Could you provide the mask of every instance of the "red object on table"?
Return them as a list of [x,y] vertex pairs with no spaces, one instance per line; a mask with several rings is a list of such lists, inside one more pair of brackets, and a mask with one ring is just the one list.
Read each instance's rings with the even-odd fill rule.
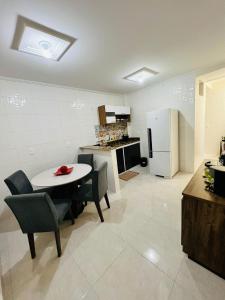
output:
[[71,173],[73,169],[73,167],[62,166],[58,168],[57,171],[53,174],[56,176],[67,175]]

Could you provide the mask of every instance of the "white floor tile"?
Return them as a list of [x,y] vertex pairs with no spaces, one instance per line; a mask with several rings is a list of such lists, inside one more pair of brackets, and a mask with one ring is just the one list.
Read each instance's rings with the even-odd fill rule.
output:
[[184,254],[181,249],[179,232],[175,230],[151,219],[144,224],[138,232],[126,236],[127,242],[133,247],[142,255],[173,279],[175,279],[176,276],[183,258],[184,258]]
[[225,300],[225,280],[217,276],[213,273],[202,267],[198,264],[187,258],[185,258],[182,263],[176,279],[176,282],[181,286],[187,290],[192,292],[192,293],[197,299],[212,300],[210,299],[217,300]]
[[26,234],[22,234],[12,214],[4,218],[4,222],[0,221],[1,231],[0,235],[1,243],[0,247],[2,268],[3,292],[6,300],[47,300],[60,300],[64,299],[79,300],[146,300],[190,300],[220,300],[225,299],[225,281],[187,258],[183,252],[180,244],[181,234],[181,205],[182,191],[190,178],[190,174],[178,174],[171,180],[167,180],[148,175],[145,169],[139,169],[141,174],[127,182],[121,182],[122,188],[121,193],[109,195],[112,209],[107,209],[105,202],[101,202],[105,223],[100,222],[95,206],[91,204],[86,207],[84,212],[72,227],[70,222],[65,222],[61,228],[61,240],[63,253],[61,258],[57,258],[54,235],[50,233],[36,234],[36,247],[37,257],[31,261]]
[[122,240],[119,236],[112,232],[106,227],[99,223],[99,227],[90,235],[88,239],[83,242],[80,246],[74,248],[73,257],[88,280],[92,284],[100,278],[108,267],[109,267],[124,248],[126,243]]
[[93,289],[90,289],[84,297],[84,298],[81,299],[83,300],[99,300],[98,296],[97,295]]
[[191,291],[186,289],[179,285],[175,283],[173,287],[170,295],[169,300],[204,300],[205,298],[203,296],[199,295],[197,297],[191,293],[193,292]]
[[168,299],[169,294],[172,287],[172,281],[162,272],[131,248],[126,248],[119,257],[96,284],[95,287],[96,292],[100,300],[106,299],[109,300],[121,299],[126,300],[135,300],[139,299],[146,300],[161,300]]

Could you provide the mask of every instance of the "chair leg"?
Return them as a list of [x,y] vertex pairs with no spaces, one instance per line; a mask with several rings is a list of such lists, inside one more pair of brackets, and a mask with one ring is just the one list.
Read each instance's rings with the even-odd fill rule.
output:
[[106,203],[108,207],[109,209],[110,207],[109,199],[107,194],[107,192],[104,196]]
[[60,257],[62,253],[61,246],[60,237],[60,233],[58,229],[56,232],[55,230],[55,237],[57,249],[58,257]]
[[31,258],[34,259],[36,256],[35,247],[34,238],[34,234],[32,233],[28,233],[27,236],[28,236],[28,240],[31,254]]
[[73,208],[70,208],[69,213],[69,215],[71,219],[72,224],[73,226],[75,222],[74,219],[74,215],[72,209]]
[[98,201],[96,201],[95,204],[96,207],[100,218],[102,223],[103,221],[104,223],[104,217],[103,219],[102,211],[100,206],[100,202]]

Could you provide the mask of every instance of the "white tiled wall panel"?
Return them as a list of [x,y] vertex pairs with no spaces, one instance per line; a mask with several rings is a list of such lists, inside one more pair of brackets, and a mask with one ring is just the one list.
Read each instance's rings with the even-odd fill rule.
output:
[[178,110],[179,114],[180,158],[180,169],[183,171],[192,172],[194,165],[194,115],[195,106],[194,102],[195,92],[195,82],[196,74],[190,73],[170,79],[158,84],[144,88],[136,92],[132,93],[126,95],[126,104],[132,107],[132,121],[129,129],[133,136],[140,136],[142,141],[142,154],[147,156],[148,150],[147,133],[146,116],[146,112],[163,108],[173,108]]
[[47,168],[56,166],[65,163],[71,163],[74,159],[78,150],[79,146],[96,143],[94,126],[98,124],[97,106],[105,104],[118,105],[123,105],[123,96],[85,91],[67,88],[58,87],[13,80],[6,80],[0,79],[0,200],[0,212],[4,207],[3,199],[9,193],[3,181],[3,179],[18,169],[23,169],[30,177]]

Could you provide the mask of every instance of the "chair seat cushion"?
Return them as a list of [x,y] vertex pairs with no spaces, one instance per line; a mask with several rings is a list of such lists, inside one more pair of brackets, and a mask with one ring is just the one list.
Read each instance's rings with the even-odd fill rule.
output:
[[52,187],[48,187],[39,189],[33,191],[33,193],[40,193],[44,192],[49,193],[47,194],[51,197],[53,193],[54,188]]
[[58,220],[60,223],[64,221],[63,220],[66,214],[70,208],[72,203],[73,202],[69,199],[53,199],[53,202],[55,206],[57,212],[58,218]]
[[81,201],[94,201],[92,191],[92,184],[85,184],[81,186],[80,187],[78,190],[78,199]]

